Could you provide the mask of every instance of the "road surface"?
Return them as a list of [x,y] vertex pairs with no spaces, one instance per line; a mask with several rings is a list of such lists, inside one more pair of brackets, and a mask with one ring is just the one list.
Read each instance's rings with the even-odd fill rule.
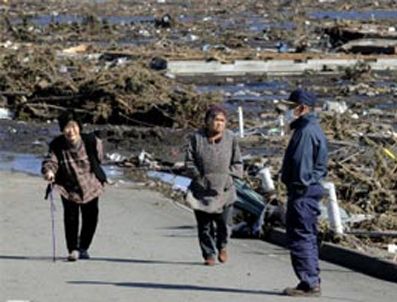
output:
[[[107,187],[106,192],[100,200],[100,222],[90,252],[93,259],[71,263],[65,261],[66,251],[63,232],[62,209],[59,198],[56,194],[56,237],[57,261],[52,263],[51,224],[49,202],[42,199],[46,184],[39,178],[20,173],[0,172],[0,241],[0,301],[68,302],[73,301],[167,301],[178,302],[211,301],[307,301],[307,299],[281,296],[282,289],[297,283],[291,267],[288,252],[283,248],[257,240],[242,240],[232,239],[229,248],[231,258],[228,263],[209,267],[203,265],[197,241],[195,223],[192,213],[157,193],[133,185],[123,184]],[[397,294],[397,284],[380,280],[325,262],[321,262],[323,296],[316,301],[395,301]]]

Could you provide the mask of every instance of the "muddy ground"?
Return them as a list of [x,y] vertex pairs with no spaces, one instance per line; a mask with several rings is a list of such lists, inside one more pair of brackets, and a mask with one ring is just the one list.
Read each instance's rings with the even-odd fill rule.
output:
[[[275,178],[289,137],[281,135],[277,100],[286,98],[291,90],[298,86],[306,87],[318,96],[320,120],[330,142],[330,180],[334,182],[343,208],[354,214],[370,214],[371,218],[352,225],[352,229],[368,231],[364,237],[346,236],[340,243],[364,250],[371,246],[385,249],[388,244],[396,243],[396,237],[381,233],[397,230],[397,88],[395,71],[374,72],[364,63],[332,73],[308,73],[298,76],[202,77],[176,78],[166,73],[167,59],[200,59],[210,61],[231,62],[236,59],[267,59],[331,57],[363,58],[369,61],[381,57],[396,58],[395,54],[376,53],[368,55],[345,53],[339,47],[350,39],[367,37],[360,32],[345,30],[351,28],[375,28],[378,35],[394,39],[397,10],[397,1],[241,1],[237,0],[199,1],[7,1],[1,0],[0,8],[0,107],[9,110],[12,120],[0,120],[0,150],[44,155],[47,150],[47,142],[58,133],[55,117],[66,108],[73,108],[81,113],[87,131],[95,130],[104,141],[107,154],[120,154],[126,158],[122,164],[130,172],[137,168],[136,156],[143,150],[148,151],[164,167],[173,168],[175,163],[183,161],[183,149],[187,135],[202,124],[203,113],[209,104],[223,101],[230,113],[230,128],[237,131],[237,106],[243,106],[248,136],[240,141],[246,159],[246,180],[261,193],[261,188],[252,168],[258,161],[264,161],[272,167],[277,189],[275,195],[278,202],[283,203],[285,191]],[[341,240],[330,234],[327,240]]]

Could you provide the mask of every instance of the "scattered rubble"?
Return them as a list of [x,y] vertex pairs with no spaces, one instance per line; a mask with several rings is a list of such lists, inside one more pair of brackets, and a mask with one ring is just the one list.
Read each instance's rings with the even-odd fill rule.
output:
[[112,60],[105,60],[100,57],[96,60],[72,60],[68,58],[57,58],[51,47],[22,47],[17,51],[3,51],[0,56],[0,93],[7,99],[6,106],[15,112],[15,118],[25,120],[33,119],[46,120],[51,120],[57,117],[62,110],[73,108],[81,113],[84,118],[84,122],[95,123],[130,124],[137,125],[175,127],[197,126],[202,117],[195,112],[201,112],[211,103],[220,102],[216,95],[199,95],[191,87],[177,83],[149,69],[144,62],[118,59]]

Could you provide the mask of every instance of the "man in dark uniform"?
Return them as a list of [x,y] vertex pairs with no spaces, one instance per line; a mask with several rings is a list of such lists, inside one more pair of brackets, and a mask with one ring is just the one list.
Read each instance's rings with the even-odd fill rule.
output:
[[293,91],[286,102],[289,108],[288,116],[292,118],[290,122],[290,127],[293,132],[284,156],[281,179],[286,186],[288,195],[286,222],[288,240],[293,268],[300,282],[293,288],[285,288],[284,294],[291,296],[321,296],[318,257],[317,226],[317,217],[320,213],[318,204],[325,192],[320,182],[327,174],[327,143],[325,135],[320,127],[313,109],[316,101],[315,95],[301,89]]

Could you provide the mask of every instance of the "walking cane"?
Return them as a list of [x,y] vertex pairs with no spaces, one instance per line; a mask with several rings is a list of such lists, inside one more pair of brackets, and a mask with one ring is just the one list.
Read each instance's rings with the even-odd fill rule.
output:
[[55,212],[56,210],[53,195],[53,183],[49,183],[47,186],[44,199],[47,200],[49,196],[50,202],[51,221],[52,227],[52,242],[53,258],[53,262],[57,261],[56,260],[56,245],[55,226]]

